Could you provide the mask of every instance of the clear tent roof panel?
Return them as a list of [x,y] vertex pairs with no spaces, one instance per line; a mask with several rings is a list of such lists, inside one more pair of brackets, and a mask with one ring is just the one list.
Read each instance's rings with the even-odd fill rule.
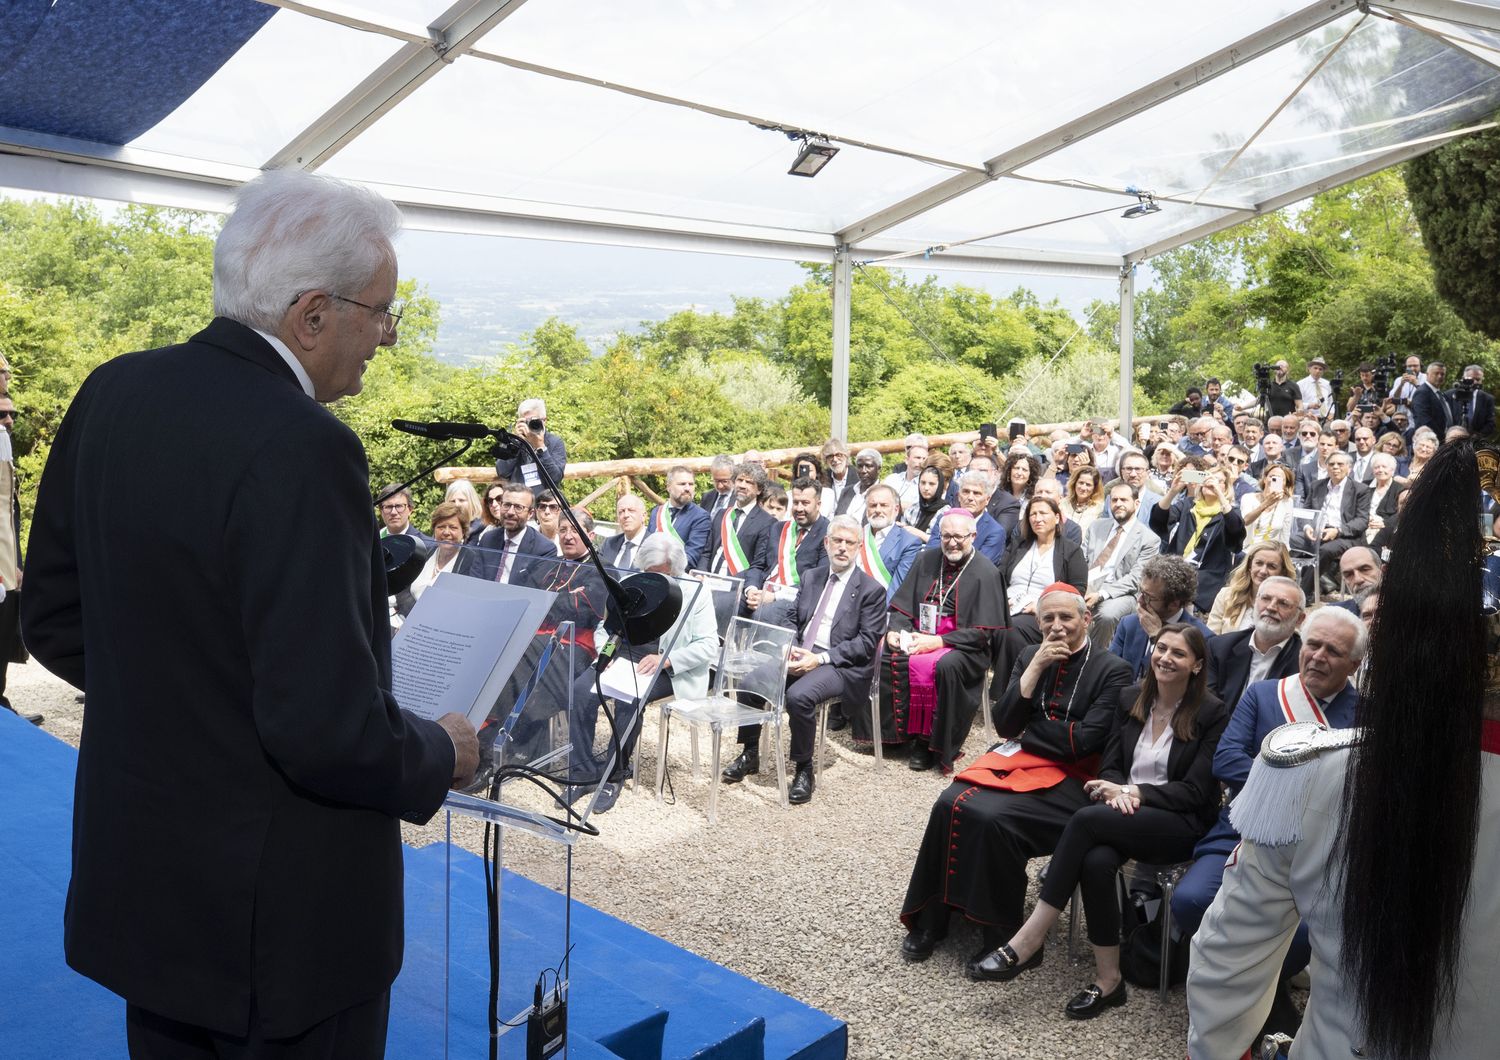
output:
[[450,65],[321,167],[326,174],[448,192],[489,195],[539,202],[826,232],[948,175],[950,170],[894,155],[848,148],[813,181],[785,176],[797,149],[784,135],[697,112],[474,59]]
[[[1037,179],[1068,180],[1115,187],[1133,185],[1161,194],[1247,205],[1262,202],[1407,144],[1480,121],[1495,109],[1498,71],[1416,31],[1372,17],[1364,22],[1338,47],[1350,25],[1342,21],[1279,48],[1203,87],[1069,146],[1019,171]],[[1244,145],[1290,96],[1290,101],[1247,149]]]
[[[608,4],[592,0],[529,2],[479,43],[483,50],[779,121],[785,125],[879,143],[974,165],[1044,131],[1052,124],[1105,103],[1131,85],[1159,77],[1248,34],[1299,6],[1291,0],[1247,0],[1231,6],[1205,5],[1199,0],[1155,0],[1148,11],[1103,0],[1051,5],[982,2],[916,5],[900,0],[872,0],[859,6],[858,18],[842,3],[793,0],[706,4],[700,0],[658,0],[649,5]],[[1055,47],[1066,40],[1065,58]]]
[[[208,161],[258,167],[365,78],[367,74],[394,54],[400,45],[390,37],[350,29],[285,9],[276,13],[253,37],[172,113],[128,146]],[[272,75],[270,71],[296,70],[295,76]]]
[[977,239],[976,247],[1034,247],[1058,251],[1105,251],[1122,255],[1145,243],[1154,242],[1226,215],[1224,209],[1165,203],[1161,212],[1127,220],[1121,214],[1137,200],[1111,192],[1059,186],[1003,177],[890,230],[887,237],[933,245]]

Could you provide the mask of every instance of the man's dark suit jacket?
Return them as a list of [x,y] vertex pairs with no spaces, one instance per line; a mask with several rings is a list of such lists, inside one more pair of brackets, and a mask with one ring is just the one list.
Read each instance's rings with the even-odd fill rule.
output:
[[[851,707],[868,706],[877,650],[886,625],[886,592],[879,582],[856,566],[835,611],[830,632],[829,662],[837,671],[842,681],[842,701]],[[826,565],[809,571],[799,590],[795,606],[795,627],[797,631],[797,644],[801,644],[828,581],[829,569]]]
[[1466,426],[1475,437],[1486,438],[1495,433],[1495,398],[1483,389],[1475,391],[1471,402],[1456,390],[1448,390],[1445,395],[1455,412],[1455,423]]
[[[543,430],[544,447],[540,450],[527,450],[512,458],[498,458],[495,465],[498,478],[502,481],[524,484],[524,465],[529,464],[540,464],[560,487],[563,480],[567,456],[565,443],[561,437],[550,431]],[[539,496],[547,487],[543,481],[531,487],[534,496]]]
[[[1197,823],[1199,835],[1214,822],[1220,806],[1220,788],[1213,774],[1213,757],[1232,712],[1224,702],[1209,694],[1200,702],[1191,740],[1179,740],[1174,734],[1168,752],[1166,781],[1136,786],[1142,805],[1174,811]],[[1136,748],[1145,727],[1129,713],[1140,692],[1140,685],[1126,689],[1120,698],[1120,710],[1100,762],[1098,777],[1118,784],[1129,782]]]
[[[1255,630],[1249,629],[1218,635],[1208,641],[1208,684],[1213,693],[1232,709],[1240,700],[1248,683],[1252,649],[1249,642]],[[1299,671],[1300,635],[1294,632],[1277,654],[1263,680],[1279,680]]]
[[[1416,388],[1411,401],[1411,424],[1413,431],[1425,426],[1433,430],[1441,441],[1446,430],[1450,426],[1461,422],[1460,413],[1450,398],[1444,393],[1437,391],[1424,381]],[[1447,405],[1449,419],[1445,419],[1443,405]]]
[[[1130,668],[1133,680],[1140,680],[1145,674],[1154,640],[1146,635],[1137,615],[1133,613],[1123,617],[1117,625],[1108,648],[1109,652],[1126,662]],[[1195,626],[1206,640],[1211,651],[1215,636],[1206,624],[1193,615],[1189,606],[1171,621]]]
[[[501,572],[502,548],[506,543],[504,527],[494,526],[484,532],[477,541],[477,548],[484,550],[476,554],[479,559],[471,575],[484,580],[496,580]],[[517,558],[528,556],[556,558],[558,554],[556,546],[535,528],[528,525],[524,529],[517,551]],[[512,562],[512,575],[516,565]]]
[[[627,538],[623,532],[609,537],[599,548],[600,559],[606,566],[614,568],[619,566],[619,560]],[[650,533],[644,527],[641,544]],[[632,556],[632,567],[638,552],[638,546]]]
[[[689,503],[679,511],[668,506],[668,511],[672,513],[672,525],[681,539],[686,554],[688,569],[695,569],[700,567],[708,551],[710,520],[705,510],[696,503]],[[649,533],[663,505],[654,506],[648,515],[647,528]]]
[[[741,517],[735,533],[749,566],[737,576],[744,578],[746,587],[759,588],[763,586],[769,571],[774,567],[775,557],[774,551],[782,523],[757,505],[752,505]],[[721,553],[720,528],[724,512],[719,518],[711,521],[709,549],[704,562],[705,569],[713,567]]]
[[[387,594],[362,445],[352,432],[301,390],[288,364],[251,329],[219,317],[186,344],[116,357],[93,372],[80,389],[58,432],[39,490],[22,612],[27,642],[43,665],[88,694],[75,789],[72,875],[65,915],[65,951],[70,966],[148,1011],[227,1034],[246,1034],[253,1002],[267,1037],[289,1036],[388,989],[401,964],[404,934],[400,818],[424,822],[441,806],[455,766],[453,744],[441,726],[400,711],[392,695]],[[174,519],[121,520],[118,513],[170,484],[189,484],[175,493]]]
[[728,505],[732,507],[734,503],[734,491],[732,487],[728,495],[721,495],[713,487],[704,492],[697,502],[699,507],[711,516],[715,506],[721,496],[726,496]]
[[[828,557],[824,546],[828,525],[828,518],[819,516],[806,530],[796,548],[794,562],[799,578],[799,585],[804,583],[811,572],[828,566]],[[766,568],[766,581],[776,580],[779,562],[780,535],[784,527],[792,527],[791,533],[795,534],[795,523],[775,521],[769,539],[769,550]]]
[[[1340,506],[1338,537],[1362,540],[1369,522],[1371,488],[1350,478],[1346,478]],[[1312,509],[1321,509],[1326,501],[1331,482],[1327,478],[1315,484],[1305,498],[1305,506]]]

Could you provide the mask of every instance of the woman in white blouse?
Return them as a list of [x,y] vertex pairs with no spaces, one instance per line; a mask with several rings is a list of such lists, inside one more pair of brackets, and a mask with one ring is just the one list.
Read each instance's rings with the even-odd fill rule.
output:
[[1294,503],[1294,474],[1289,464],[1273,463],[1266,466],[1261,475],[1259,492],[1244,494],[1240,503],[1242,516],[1246,527],[1245,547],[1266,540],[1286,545],[1289,539]]
[[1149,669],[1140,685],[1123,693],[1116,724],[1105,750],[1098,777],[1084,786],[1096,804],[1074,812],[1057,845],[1032,914],[998,954],[1006,970],[989,978],[1008,980],[1041,963],[1046,935],[1080,885],[1096,970],[1093,983],[1065,1004],[1067,1017],[1086,1020],[1125,1002],[1126,993],[1120,969],[1120,917],[1115,885],[1116,871],[1127,858],[1157,865],[1185,861],[1217,815],[1220,791],[1212,773],[1212,759],[1230,713],[1207,689],[1206,641],[1196,626],[1169,622],[1158,634]]

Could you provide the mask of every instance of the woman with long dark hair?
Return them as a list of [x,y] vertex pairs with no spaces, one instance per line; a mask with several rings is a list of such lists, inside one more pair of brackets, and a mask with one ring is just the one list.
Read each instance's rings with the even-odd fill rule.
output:
[[1075,889],[1081,885],[1089,938],[1095,957],[1095,981],[1066,1003],[1065,1015],[1084,1020],[1125,1002],[1126,992],[1120,970],[1120,918],[1115,882],[1116,871],[1127,858],[1158,864],[1185,861],[1216,816],[1220,792],[1212,771],[1214,752],[1228,720],[1228,709],[1207,690],[1207,646],[1201,631],[1187,623],[1168,623],[1160,629],[1143,683],[1126,691],[1096,779],[1086,782],[1085,791],[1096,804],[1073,813],[1055,849],[1034,912],[1006,944],[970,966],[974,977],[1005,982],[1041,962],[1045,938]]
[[[1500,728],[1496,649],[1500,644],[1500,557],[1486,556],[1473,504],[1482,479],[1473,448],[1461,440],[1440,447],[1413,488],[1383,583],[1358,731],[1330,732],[1309,723],[1273,730],[1231,812],[1244,840],[1225,872],[1223,887],[1195,937],[1188,992],[1191,1021],[1189,1052],[1194,1059],[1241,1055],[1269,1010],[1284,946],[1300,920],[1308,925],[1314,956],[1311,993],[1292,1057],[1474,1058],[1494,1055],[1500,1036],[1500,1007],[1492,997],[1500,971]],[[1497,453],[1482,452],[1485,488],[1494,496]]]
[[922,471],[918,480],[918,504],[903,511],[900,520],[905,527],[924,542],[928,541],[936,526],[936,518],[949,507],[945,500],[947,488],[946,478],[941,468],[930,462]]

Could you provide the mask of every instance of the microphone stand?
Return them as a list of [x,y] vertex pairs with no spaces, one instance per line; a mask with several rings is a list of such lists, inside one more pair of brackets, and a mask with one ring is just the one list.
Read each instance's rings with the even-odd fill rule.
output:
[[470,449],[473,444],[473,439],[463,441],[463,445],[458,449],[419,471],[406,480],[391,488],[375,499],[374,504],[377,509],[390,497],[405,490],[420,478],[430,474],[438,468],[451,463]]

